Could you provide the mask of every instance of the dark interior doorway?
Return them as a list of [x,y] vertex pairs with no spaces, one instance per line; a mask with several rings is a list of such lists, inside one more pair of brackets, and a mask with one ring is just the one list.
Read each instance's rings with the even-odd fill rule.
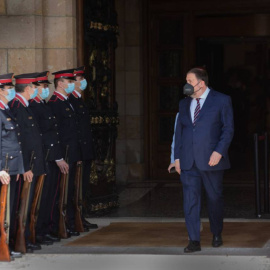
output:
[[269,79],[269,63],[270,37],[209,37],[207,38],[198,38],[196,42],[196,63],[200,66],[205,66],[209,73],[209,86],[218,91],[223,92],[231,96],[234,110],[235,130],[235,135],[230,150],[230,156],[232,168],[225,178],[225,182],[232,183],[237,179],[237,184],[252,184],[254,180],[253,167],[254,162],[253,151],[253,134],[257,133],[261,134],[269,129],[267,125],[267,115],[269,110],[267,106],[270,90]]

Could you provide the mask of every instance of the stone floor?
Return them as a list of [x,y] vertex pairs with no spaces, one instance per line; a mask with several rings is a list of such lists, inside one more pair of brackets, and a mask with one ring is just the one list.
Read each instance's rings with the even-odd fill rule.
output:
[[[116,247],[74,247],[64,246],[69,242],[77,238],[72,238],[64,240],[51,246],[43,246],[42,250],[37,251],[33,254],[25,254],[22,259],[17,259],[10,263],[0,263],[0,270],[13,270],[17,269],[37,270],[50,269],[57,270],[61,269],[68,270],[80,269],[101,270],[131,270],[135,269],[150,270],[193,270],[198,269],[202,270],[207,269],[230,270],[270,270],[270,242],[269,240],[263,248],[206,248],[202,247],[202,251],[191,255],[185,255],[183,252],[183,247],[158,247],[152,248]],[[98,218],[92,219],[89,221],[98,223],[99,228],[106,226],[112,222],[123,222],[132,221],[137,222],[141,221],[146,222],[183,222],[183,219],[175,218],[118,218]],[[246,219],[228,219],[225,221],[251,221]],[[259,220],[259,222],[269,222],[269,220]],[[87,233],[83,233],[80,237],[82,237]],[[203,221],[208,221],[204,218]]]
[[[123,247],[73,247],[65,246],[65,244],[76,239],[75,237],[70,239],[64,240],[51,246],[43,246],[42,250],[37,251],[33,254],[28,254],[10,263],[0,263],[0,270],[19,269],[35,270],[52,269],[63,269],[67,270],[71,269],[112,270],[131,270],[135,269],[160,270],[172,270],[176,269],[180,270],[203,269],[235,270],[270,270],[270,241],[267,242],[263,248],[206,248],[202,247],[202,251],[191,255],[185,255],[183,252],[183,247],[154,247],[149,248]],[[102,217],[93,217],[89,219],[90,222],[99,224],[99,229],[113,222],[184,222],[183,216],[181,187],[179,183],[175,182],[162,182],[156,183],[152,182],[140,183],[131,183],[126,187],[119,187],[119,197],[120,207]],[[225,221],[235,221],[246,222],[248,221],[269,222],[270,229],[270,220],[268,214],[263,214],[261,219],[256,219],[254,201],[255,200],[253,187],[225,187],[224,191],[225,197]],[[208,222],[205,202],[202,209],[202,221]],[[269,238],[269,232],[265,232],[267,237]],[[87,233],[83,233],[80,237],[84,236]]]

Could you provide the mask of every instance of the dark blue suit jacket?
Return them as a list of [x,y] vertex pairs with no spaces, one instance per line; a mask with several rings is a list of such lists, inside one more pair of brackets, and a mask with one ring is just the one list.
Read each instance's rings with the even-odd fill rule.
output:
[[[230,97],[226,95],[213,90],[210,91],[206,99],[200,112],[195,126],[193,126],[190,110],[190,106],[192,98],[188,97],[180,101],[179,106],[179,115],[176,128],[175,141],[175,159],[180,159],[180,166],[181,170],[189,170],[193,166],[194,162],[199,169],[204,171],[217,170],[222,170],[230,168],[230,164],[228,154],[228,149],[233,137],[234,129],[232,104]],[[220,153],[222,157],[218,165],[212,167],[207,164],[213,151]]]

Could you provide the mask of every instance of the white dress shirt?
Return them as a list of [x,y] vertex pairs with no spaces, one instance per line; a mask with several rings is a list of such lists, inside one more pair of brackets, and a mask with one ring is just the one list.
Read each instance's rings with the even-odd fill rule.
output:
[[[200,99],[199,101],[200,105],[200,109],[202,109],[204,103],[210,91],[210,90],[207,86],[207,88],[203,94],[199,97]],[[197,101],[196,98],[193,98],[190,105],[190,110],[192,121],[193,123],[194,119],[194,115],[195,109],[197,105]]]

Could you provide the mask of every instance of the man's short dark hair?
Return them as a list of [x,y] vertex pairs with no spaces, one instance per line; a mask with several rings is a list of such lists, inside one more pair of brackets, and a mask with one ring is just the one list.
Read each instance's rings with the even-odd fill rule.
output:
[[15,87],[15,91],[19,93],[23,93],[26,87],[31,85],[29,84],[16,84]]
[[58,85],[59,80],[60,81],[63,81],[63,79],[61,78],[56,78],[58,79],[54,79],[54,85],[56,89]]
[[198,67],[194,68],[191,68],[193,69],[189,70],[187,74],[191,73],[194,74],[197,79],[197,80],[201,80],[204,81],[206,86],[208,86],[208,76],[207,71],[203,68]]

